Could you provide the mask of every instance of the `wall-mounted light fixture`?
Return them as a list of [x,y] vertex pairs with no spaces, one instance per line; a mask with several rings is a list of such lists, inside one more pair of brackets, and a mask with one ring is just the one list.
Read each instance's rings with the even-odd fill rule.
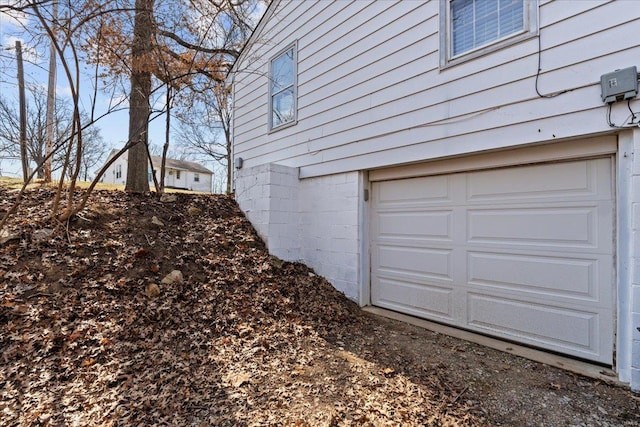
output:
[[235,169],[241,169],[243,166],[243,158],[241,157],[236,157],[234,163]]

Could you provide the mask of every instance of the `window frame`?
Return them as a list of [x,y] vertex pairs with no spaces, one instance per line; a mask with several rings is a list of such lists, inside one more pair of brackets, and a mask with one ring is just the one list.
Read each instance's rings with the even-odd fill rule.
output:
[[[268,122],[269,132],[275,131],[295,125],[298,120],[297,112],[298,104],[298,45],[297,40],[282,49],[270,59],[269,63],[268,78]],[[273,121],[273,105],[274,95],[272,86],[273,64],[274,62],[285,54],[291,50],[293,51],[293,82],[291,86],[293,89],[293,119],[285,123],[282,123],[274,126]],[[279,93],[288,88],[288,87],[278,92]]]
[[539,11],[538,0],[524,0],[523,22],[524,26],[522,30],[473,48],[457,55],[452,55],[452,36],[451,13],[451,2],[455,0],[440,0],[439,26],[440,46],[440,68],[443,69],[486,55],[490,53],[521,42],[538,35],[538,17]]
[[194,177],[193,178],[194,182],[200,182],[200,174],[198,173],[194,173]]

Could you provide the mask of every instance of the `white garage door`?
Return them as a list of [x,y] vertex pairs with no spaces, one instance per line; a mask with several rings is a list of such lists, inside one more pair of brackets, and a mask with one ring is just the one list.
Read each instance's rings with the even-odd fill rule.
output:
[[371,254],[371,296],[373,305],[611,365],[614,323],[613,302],[613,230],[614,212],[611,158],[597,159],[523,166],[463,173],[376,182],[372,183]]

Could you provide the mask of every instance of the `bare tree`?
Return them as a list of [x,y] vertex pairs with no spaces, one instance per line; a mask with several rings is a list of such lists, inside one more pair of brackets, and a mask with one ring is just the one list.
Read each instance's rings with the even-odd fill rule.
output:
[[[46,109],[47,95],[41,87],[31,84],[28,88],[28,97],[26,103],[26,148],[29,158],[37,164],[41,164],[45,158],[47,139]],[[0,122],[0,148],[11,156],[18,156],[20,139],[19,134],[19,111],[15,104],[8,99],[0,96],[0,113],[3,118]],[[55,144],[69,137],[71,129],[71,110],[67,102],[59,98],[56,101],[56,112],[53,118],[53,140]],[[43,168],[37,168],[37,178],[44,178]],[[57,164],[53,168],[60,169],[60,160],[59,155],[53,157]]]
[[[64,220],[83,209],[97,180],[93,181],[88,190],[76,201],[75,188],[76,180],[81,173],[83,146],[85,142],[84,132],[103,116],[117,109],[117,104],[111,104],[106,112],[96,115],[96,100],[99,87],[116,99],[125,79],[129,81],[128,102],[130,113],[129,140],[116,155],[110,158],[97,174],[98,178],[118,157],[131,148],[127,190],[136,192],[148,190],[147,172],[148,164],[148,123],[164,111],[153,109],[154,98],[170,87],[176,96],[176,106],[185,105],[177,98],[192,99],[206,99],[214,88],[223,83],[226,74],[237,57],[252,27],[251,14],[252,7],[261,0],[187,0],[178,2],[169,0],[71,0],[59,1],[60,15],[65,17],[60,23],[55,20],[51,0],[9,0],[0,4],[0,13],[18,13],[30,16],[31,20],[22,28],[34,43],[50,41],[60,61],[61,72],[71,92],[71,113],[69,136],[52,151],[64,153],[60,177],[69,177],[65,208],[61,207],[60,200],[63,193],[63,178],[59,183],[52,209],[52,217]],[[84,121],[81,107],[81,90],[85,76],[81,76],[81,62],[95,66],[94,71],[90,111]],[[0,221],[0,229],[15,210],[15,204]]]
[[221,85],[210,88],[211,97],[194,102],[191,107],[184,108],[178,117],[182,125],[177,130],[178,143],[189,153],[200,154],[212,159],[225,168],[225,191],[230,194],[231,188],[231,175],[232,171],[231,158],[232,151],[231,142],[231,112],[229,100],[230,96],[228,88]]
[[[90,116],[84,115],[80,108],[81,69],[79,56],[75,41],[83,19],[78,19],[77,15],[66,14],[66,20],[62,25],[56,26],[60,29],[54,33],[53,29],[55,24],[51,11],[44,8],[51,5],[50,1],[16,1],[6,4],[0,4],[0,13],[8,12],[27,14],[31,16],[28,26],[24,24],[24,35],[30,35],[33,41],[48,39],[54,47],[61,63],[65,78],[71,93],[70,130],[67,137],[63,138],[57,146],[38,164],[36,169],[41,169],[49,157],[59,153],[64,153],[60,174],[60,178],[53,201],[51,212],[52,217],[61,220],[65,220],[83,209],[91,192],[97,181],[93,182],[88,191],[77,200],[75,189],[77,180],[82,170],[82,155],[85,150],[84,145],[83,132],[92,126],[96,120],[93,107]],[[25,181],[17,199],[10,209],[5,213],[0,221],[1,229],[7,220],[16,210],[28,183],[34,177],[35,171]],[[61,202],[64,194],[66,198],[66,207]],[[109,161],[115,161],[117,155]],[[64,183],[68,184],[65,192]],[[45,126],[41,118],[43,130]],[[100,171],[97,175],[101,175],[104,171]],[[124,147],[120,154],[128,147]],[[70,7],[70,2],[65,5]],[[70,178],[65,182],[66,177]]]
[[[79,178],[83,181],[88,181],[97,177],[92,174],[93,167],[94,168],[103,161],[106,156],[109,149],[100,134],[100,129],[94,125],[92,125],[83,130],[83,142],[80,155],[80,161]],[[75,148],[70,157],[76,157]],[[70,173],[67,178],[71,178]],[[57,162],[54,165],[61,163]]]
[[[92,28],[92,36],[87,38],[86,46],[101,45],[100,56],[90,56],[90,60],[100,64],[110,71],[114,77],[130,76],[131,88],[129,94],[130,112],[129,141],[143,145],[148,144],[147,131],[143,117],[146,113],[146,124],[155,110],[149,109],[154,95],[160,91],[171,93],[172,102],[163,103],[165,113],[173,103],[176,109],[209,99],[225,92],[221,87],[227,72],[237,57],[252,29],[255,7],[263,0],[238,0],[234,1],[190,0],[179,2],[163,0],[136,0],[133,8],[127,0],[114,0],[102,2],[89,2],[95,9],[96,18]],[[129,153],[127,191],[148,191],[147,162],[143,155],[143,147],[136,146]],[[227,100],[213,104],[226,110]],[[227,132],[224,137],[230,142]],[[223,123],[227,120],[215,120]]]
[[[46,148],[48,140],[46,113],[48,96],[44,89],[36,85],[31,85],[28,89],[28,95],[26,109],[26,147],[29,158],[38,165],[46,164],[45,160],[47,152]],[[13,102],[1,96],[0,97],[0,150],[11,157],[19,157],[19,111]],[[80,174],[85,181],[88,177],[90,170],[100,161],[104,158],[107,148],[97,126],[93,125],[87,127],[84,132],[84,139],[80,159],[81,163]],[[72,111],[68,101],[58,97],[55,101],[55,112],[52,122],[53,135],[52,146],[62,146],[71,137],[71,117]],[[50,157],[52,164],[52,171],[60,171],[65,156],[63,150],[59,150]],[[45,178],[43,166],[36,168],[37,178],[41,179]],[[83,114],[82,123],[88,123],[89,119]],[[75,157],[75,147],[71,157]],[[70,177],[69,172],[66,177]]]

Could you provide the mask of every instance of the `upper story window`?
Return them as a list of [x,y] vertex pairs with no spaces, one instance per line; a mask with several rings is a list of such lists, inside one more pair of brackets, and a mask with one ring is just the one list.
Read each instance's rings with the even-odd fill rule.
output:
[[270,101],[269,109],[270,117],[270,128],[274,129],[287,124],[294,123],[296,119],[297,99],[297,60],[296,45],[294,44],[276,56],[270,63],[269,79],[270,83],[269,89]]
[[537,33],[537,15],[536,10],[537,0],[441,0],[441,66],[452,65],[456,63],[482,55],[489,52],[520,41]]

